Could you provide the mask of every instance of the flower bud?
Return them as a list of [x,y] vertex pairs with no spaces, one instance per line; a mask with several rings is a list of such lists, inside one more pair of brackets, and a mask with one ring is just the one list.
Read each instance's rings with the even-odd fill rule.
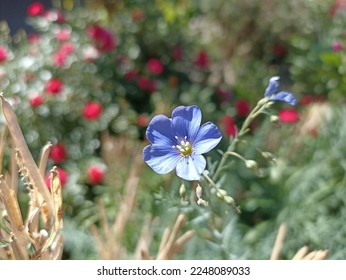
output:
[[227,192],[223,189],[218,189],[216,193],[216,196],[221,199],[223,200],[225,195],[227,195]]
[[252,160],[246,160],[245,163],[246,167],[253,170],[257,170],[258,166],[256,161]]
[[270,121],[273,123],[278,123],[279,119],[279,117],[275,115],[271,115],[270,117]]
[[186,188],[184,184],[185,183],[182,183],[179,189],[179,191],[180,197],[184,197],[186,193]]
[[269,108],[275,103],[271,101],[269,102],[265,105],[266,110],[267,109],[271,109]]
[[202,191],[203,191],[201,186],[198,184],[198,186],[196,188],[196,195],[198,199],[201,199],[202,195]]
[[225,196],[224,199],[224,201],[228,204],[233,206],[235,203],[233,198],[229,196]]

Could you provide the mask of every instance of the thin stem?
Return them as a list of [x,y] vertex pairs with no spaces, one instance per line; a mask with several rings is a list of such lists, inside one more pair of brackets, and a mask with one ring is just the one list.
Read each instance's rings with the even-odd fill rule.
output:
[[264,110],[269,100],[268,98],[262,98],[257,104],[247,117],[244,122],[240,130],[236,135],[234,139],[230,145],[229,146],[227,150],[223,155],[215,172],[213,178],[212,176],[212,181],[215,182],[219,179],[222,170],[223,170],[229,155],[235,155],[232,153],[235,149],[237,144],[240,140],[240,138],[246,134],[249,130],[249,127],[251,123],[259,114],[263,113]]

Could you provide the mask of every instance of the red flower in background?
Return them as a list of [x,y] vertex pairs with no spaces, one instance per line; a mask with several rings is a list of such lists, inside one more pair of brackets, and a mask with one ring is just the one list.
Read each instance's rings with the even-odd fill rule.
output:
[[2,46],[0,46],[0,63],[6,61],[8,56],[8,53],[6,48]]
[[136,79],[137,77],[137,72],[134,70],[131,70],[127,71],[124,75],[125,79],[129,81],[132,81]]
[[232,94],[230,91],[222,88],[217,88],[215,92],[216,95],[221,104],[224,103],[229,102],[231,100]]
[[150,58],[147,63],[147,67],[148,71],[156,75],[158,75],[162,74],[163,70],[163,66],[160,60],[156,58]]
[[196,59],[195,60],[195,65],[200,68],[202,69],[207,68],[209,64],[209,60],[208,55],[205,51],[200,51],[198,54]]
[[[68,174],[67,171],[61,168],[57,168],[57,172],[58,172],[62,188],[63,187],[64,187],[67,182],[68,178]],[[45,182],[48,188],[50,188],[50,173],[48,173],[45,178]]]
[[54,145],[53,145],[50,152],[49,158],[54,161],[54,163],[58,164],[59,163],[63,162],[67,157],[67,151],[65,147],[62,143],[58,143]]
[[305,106],[309,105],[313,103],[320,102],[324,102],[326,100],[325,97],[320,96],[307,95],[303,96],[300,100],[300,104],[301,106]]
[[63,84],[60,79],[56,78],[52,78],[52,79],[48,81],[45,88],[48,94],[52,95],[56,95],[60,93],[63,87]]
[[226,135],[234,137],[237,133],[237,128],[234,120],[232,116],[228,115],[226,115],[221,119],[221,123],[224,129],[224,131],[226,134]]
[[96,47],[101,51],[107,52],[112,51],[115,49],[116,45],[116,40],[112,33],[107,29],[98,25],[92,25],[87,28],[87,35],[93,40],[94,40]]
[[104,179],[104,171],[101,167],[97,166],[90,166],[87,170],[87,180],[90,184],[95,185],[102,183]]
[[295,123],[299,121],[299,112],[297,110],[293,109],[284,109],[279,112],[279,119],[281,123]]
[[39,2],[34,2],[32,3],[28,6],[27,13],[29,16],[34,17],[38,16],[42,14],[43,14],[44,10],[44,9],[43,5]]
[[272,46],[272,51],[275,57],[279,58],[283,58],[286,55],[287,51],[284,45],[280,44],[281,43],[277,43]]
[[43,97],[40,95],[36,95],[38,96],[31,97],[29,100],[29,102],[32,107],[37,107],[41,105],[42,103],[43,105]]
[[103,110],[103,108],[101,104],[97,102],[93,101],[90,101],[84,106],[83,113],[84,118],[88,120],[97,120],[100,116]]
[[137,81],[137,84],[140,89],[150,91],[148,92],[153,92],[155,91],[157,87],[156,86],[156,82],[145,77],[139,77]]
[[245,117],[249,114],[250,110],[250,107],[248,101],[241,99],[240,99],[235,102],[235,108],[238,116],[241,117]]
[[39,34],[33,33],[31,34],[29,34],[28,37],[28,41],[30,44],[34,44],[38,43],[41,39],[41,36]]
[[147,126],[149,122],[149,117],[145,114],[141,114],[137,116],[136,121],[137,125],[140,127],[147,127]]

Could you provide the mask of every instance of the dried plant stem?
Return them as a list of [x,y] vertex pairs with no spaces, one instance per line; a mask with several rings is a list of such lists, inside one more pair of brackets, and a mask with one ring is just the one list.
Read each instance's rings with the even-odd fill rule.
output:
[[41,175],[25,141],[23,134],[19,126],[16,115],[10,105],[4,97],[0,95],[2,110],[4,115],[15,146],[18,150],[20,154],[28,173],[28,175],[35,184],[38,190],[42,195],[49,209],[49,213],[54,213],[53,204],[50,195],[43,178]]
[[283,244],[287,230],[286,226],[285,224],[281,224],[279,228],[277,236],[275,242],[270,259],[273,260],[277,260],[280,258],[280,254],[283,246]]
[[[292,260],[321,260],[326,259],[326,258],[328,254],[328,250],[319,250],[311,251],[309,254],[309,249],[307,246],[303,246],[303,247],[299,249],[295,255],[293,256]],[[279,259],[285,237],[287,230],[285,224],[281,224],[279,228],[278,232],[272,252],[270,260],[277,260]]]
[[28,241],[27,236],[24,229],[23,221],[15,191],[13,189],[9,188],[5,180],[3,180],[3,177],[0,177],[0,197],[5,207],[11,226],[13,233],[11,236],[12,241],[11,245],[16,258],[21,259],[27,260],[29,258],[26,246]]
[[186,219],[184,214],[180,214],[177,218],[174,226],[171,232],[169,229],[170,228],[166,228],[163,234],[158,253],[156,259],[161,260],[166,260],[171,259],[174,254],[177,253],[194,234],[194,231],[191,230],[186,232],[179,238],[178,237],[179,233],[182,228],[184,224]]
[[120,206],[119,213],[116,218],[112,226],[109,226],[105,211],[102,202],[99,202],[99,211],[100,215],[103,234],[103,238],[102,236],[93,224],[90,228],[91,232],[95,238],[98,245],[98,250],[100,255],[102,259],[119,259],[123,258],[124,248],[121,242],[124,233],[130,217],[134,204],[139,182],[139,173],[143,162],[141,159],[140,154],[137,154],[135,158],[131,167],[131,171],[129,176],[125,184],[125,193]]

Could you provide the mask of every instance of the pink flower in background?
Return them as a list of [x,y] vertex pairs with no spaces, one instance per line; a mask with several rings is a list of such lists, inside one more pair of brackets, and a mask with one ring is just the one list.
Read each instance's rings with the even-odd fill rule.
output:
[[0,63],[6,61],[8,56],[8,53],[6,48],[2,46],[0,46]]
[[150,58],[147,63],[147,67],[148,71],[156,75],[158,75],[162,74],[163,70],[163,66],[160,60],[156,58]]
[[221,124],[223,125],[224,131],[226,134],[226,135],[234,137],[237,133],[237,128],[234,120],[232,116],[228,115],[225,115],[221,120]]
[[113,51],[116,47],[116,40],[113,34],[107,29],[98,25],[92,25],[87,28],[87,35],[93,40],[94,40],[96,47],[101,51],[108,52]]
[[87,180],[90,184],[95,185],[99,184],[103,182],[105,173],[104,172],[103,168],[99,167],[101,166],[90,166],[87,170]]
[[63,43],[59,49],[59,52],[62,52],[68,55],[69,54],[73,53],[75,48],[73,44],[69,42],[65,42],[67,43]]
[[67,61],[67,56],[65,52],[58,51],[57,53],[53,54],[53,63],[56,67],[60,67],[64,65],[65,65],[66,59]]
[[65,19],[63,12],[59,10],[49,10],[44,13],[44,18],[49,21],[53,22],[62,23],[66,20]]
[[44,9],[43,5],[39,2],[35,2],[31,3],[28,7],[27,12],[28,16],[35,17],[43,14],[44,10]]
[[58,143],[54,145],[53,145],[50,152],[49,158],[56,164],[63,162],[67,157],[67,151],[65,147],[62,143]]
[[235,102],[235,108],[238,116],[241,117],[245,117],[249,114],[250,110],[250,107],[248,101],[241,99],[240,99]]
[[339,52],[343,50],[343,46],[341,42],[337,41],[332,44],[332,48],[335,52]]
[[65,41],[69,40],[71,36],[71,32],[70,30],[65,28],[66,29],[62,28],[64,29],[59,30],[55,36],[58,41]]
[[35,108],[36,107],[41,106],[39,105],[43,104],[43,100],[44,101],[42,96],[41,95],[37,95],[35,96],[34,96],[30,98],[29,97],[29,102],[31,106]]
[[[64,187],[67,182],[68,178],[68,176],[69,176],[67,171],[59,167],[57,168],[57,172],[58,172],[62,188],[63,187]],[[50,188],[50,177],[48,172],[45,178],[45,182],[48,188]]]
[[279,119],[281,123],[295,123],[299,121],[299,114],[297,110],[293,109],[284,109],[279,112]]
[[60,79],[56,78],[52,78],[51,81],[50,79],[46,85],[46,88],[45,88],[48,94],[53,95],[58,95],[61,91],[63,88],[63,84]]
[[100,57],[100,52],[95,47],[90,45],[90,46],[85,47],[82,51],[84,61],[91,63]]
[[83,113],[84,118],[88,120],[97,120],[100,116],[103,110],[103,108],[101,104],[95,101],[90,101],[84,106]]
[[198,54],[196,59],[195,60],[195,65],[199,68],[203,69],[208,67],[209,63],[209,61],[208,54],[204,51],[200,51]]

